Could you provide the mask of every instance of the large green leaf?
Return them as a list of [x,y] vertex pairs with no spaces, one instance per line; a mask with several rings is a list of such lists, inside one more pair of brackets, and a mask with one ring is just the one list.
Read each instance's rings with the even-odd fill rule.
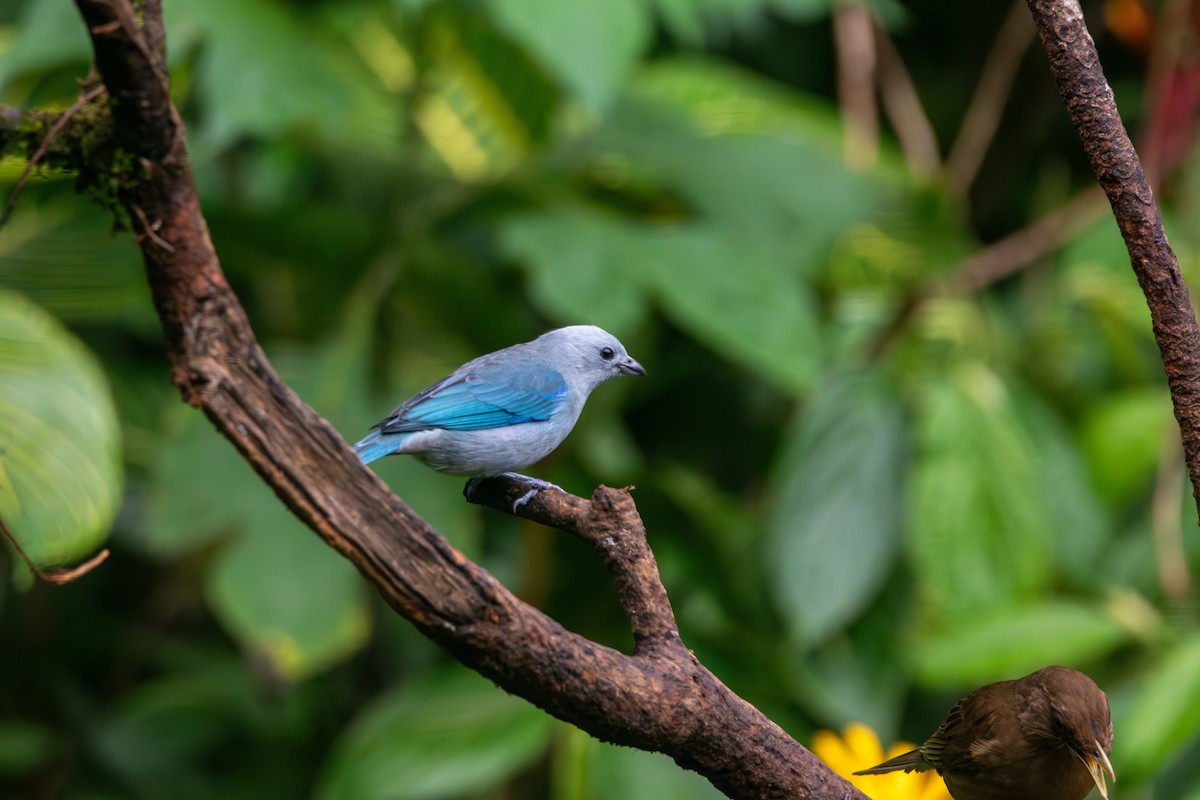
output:
[[532,297],[546,313],[561,321],[593,323],[615,332],[630,330],[645,317],[647,309],[646,292],[638,278],[642,268],[638,237],[633,235],[630,223],[598,211],[567,207],[539,213],[522,214],[505,221],[501,229],[501,243],[512,257],[530,267]]
[[165,416],[170,433],[159,438],[141,522],[134,530],[134,538],[155,556],[175,557],[209,544],[215,540],[254,527],[279,501],[230,444],[198,411],[174,403]]
[[790,20],[804,22],[827,15],[835,0],[651,0],[660,22],[673,36],[690,46],[697,46],[706,42],[716,45],[742,35],[752,36],[766,14],[773,13]]
[[141,260],[132,239],[115,235],[111,216],[102,210],[85,207],[69,212],[50,205],[46,207],[22,208],[6,225],[0,241],[0,279],[6,287],[21,292],[59,318],[73,323],[108,321],[155,332],[158,328]]
[[900,544],[903,475],[907,453],[903,415],[883,379],[860,374],[827,379],[801,411],[778,467],[769,511],[766,576],[777,603],[794,635],[803,643],[815,643],[847,624],[874,597],[890,571]]
[[950,364],[946,373],[922,385],[913,491],[905,540],[910,561],[921,578],[925,598],[938,616],[949,618],[968,617],[1034,596],[1047,583],[1053,562],[1055,535],[1039,470],[1037,448],[1014,405],[1014,400],[1004,382],[980,363]]
[[885,173],[859,174],[846,167],[839,154],[834,109],[826,103],[734,69],[696,60],[664,59],[640,74],[629,94],[583,152],[601,156],[601,164],[618,166],[631,177],[642,177],[681,195],[689,208],[721,225],[757,239],[760,246],[774,246],[813,272],[822,264],[826,249],[853,226],[878,217],[898,192],[894,181],[882,179]]
[[554,773],[554,800],[663,800],[667,798],[687,798],[691,800],[719,800],[724,796],[705,779],[696,773],[682,769],[666,755],[602,743],[577,728],[562,726],[555,748]]
[[1113,761],[1121,767],[1123,779],[1126,775],[1134,781],[1153,775],[1200,734],[1200,634],[1192,633],[1151,666],[1129,709],[1116,720]]
[[787,261],[771,250],[710,227],[681,227],[647,232],[639,248],[646,268],[645,276],[669,314],[696,337],[717,352],[742,363],[792,390],[809,389],[823,360],[824,350],[812,292]]
[[1101,587],[1104,573],[1101,562],[1112,537],[1113,520],[1092,482],[1083,457],[1063,422],[1053,413],[1040,396],[1026,391],[1014,392],[1017,412],[1038,446],[1037,482],[1040,486],[1055,533],[1057,565],[1060,572],[1080,586],[1095,590]]
[[1138,496],[1149,492],[1154,480],[1167,436],[1178,437],[1178,428],[1173,417],[1170,397],[1165,386],[1150,386],[1112,393],[1099,398],[1083,421],[1082,439],[1089,469],[1098,492],[1115,507],[1123,507]]
[[0,89],[24,73],[59,66],[64,62],[73,61],[84,67],[91,56],[91,50],[85,28],[73,3],[66,0],[45,0],[41,2],[26,3],[9,47],[0,49]]
[[421,76],[421,95],[413,111],[415,123],[430,147],[457,178],[464,181],[474,181],[502,174],[550,137],[562,92],[521,41],[501,31],[492,16],[465,4],[443,3],[432,6],[418,27],[418,57],[428,62]]
[[[1153,344],[1153,330],[1147,303],[1135,280],[1131,279],[1129,257],[1118,229],[1109,215],[1102,215],[1092,226],[1078,233],[1062,251],[1059,279],[1047,287],[1051,291],[1044,304],[1037,305],[1040,342],[1035,343],[1044,356],[1029,366],[1044,373],[1052,380],[1060,381],[1066,391],[1082,392],[1080,403],[1103,398],[1114,385],[1130,386],[1161,378],[1161,360]],[[1070,364],[1072,369],[1063,371],[1062,364]]]
[[455,666],[442,673],[413,681],[382,697],[353,722],[341,736],[323,770],[316,796],[320,800],[409,800],[450,797],[482,789],[525,767],[546,748],[553,730],[553,719],[537,708],[497,688],[482,677]]
[[894,640],[895,619],[888,616],[891,609],[878,610],[878,604],[849,635],[834,637],[817,649],[785,651],[786,662],[780,669],[782,680],[812,718],[829,727],[839,727],[854,721],[864,722],[881,735],[891,739],[896,733],[911,676],[902,656],[903,648]]
[[17,776],[33,771],[47,762],[53,757],[57,745],[55,734],[49,726],[36,722],[0,716],[0,777]]
[[229,631],[251,651],[266,657],[279,675],[289,680],[299,680],[356,651],[368,639],[370,619],[360,576],[350,564],[279,505],[272,503],[257,527],[244,533],[223,552],[209,574],[208,597],[214,611]]
[[918,677],[927,684],[973,686],[1003,678],[1019,677],[1051,663],[1075,664],[1101,658],[1130,639],[1130,631],[1109,609],[1070,601],[1054,601],[1028,606],[1007,607],[993,613],[959,621],[954,626],[917,639],[912,652]]
[[824,353],[812,294],[789,260],[780,254],[713,225],[697,224],[656,227],[583,208],[518,216],[504,224],[502,243],[532,271],[535,294],[550,314],[567,322],[609,320],[618,328],[635,323],[643,314],[647,296],[656,297],[676,322],[714,350],[793,390],[806,389],[814,378]]
[[87,747],[89,757],[103,767],[106,783],[124,788],[112,796],[170,797],[185,800],[227,800],[234,798],[302,796],[300,770],[287,769],[282,762],[267,763],[278,756],[279,747],[298,733],[313,710],[313,693],[298,688],[283,694],[264,691],[262,681],[240,656],[226,647],[205,647],[178,641],[159,641],[149,655],[154,668],[147,676],[94,708],[73,708],[87,723],[71,738],[74,745]]
[[44,565],[64,563],[90,553],[109,532],[121,495],[120,429],[107,383],[93,355],[51,316],[16,293],[0,290],[0,515],[33,561]]
[[595,112],[605,111],[631,75],[650,38],[650,21],[643,5],[635,0],[576,0],[567,4],[556,0],[491,0],[488,5],[499,26],[521,43],[567,88]]
[[[178,3],[165,14],[169,39],[175,47],[202,44],[196,74],[207,110],[204,126],[193,126],[192,131],[207,137],[209,146],[225,147],[243,137],[278,137],[292,131],[343,147],[346,152],[391,159],[399,133],[399,112],[374,75],[350,53],[350,48],[330,37],[320,25],[305,19],[277,0],[208,0],[202,3]],[[376,19],[364,24],[380,25]]]

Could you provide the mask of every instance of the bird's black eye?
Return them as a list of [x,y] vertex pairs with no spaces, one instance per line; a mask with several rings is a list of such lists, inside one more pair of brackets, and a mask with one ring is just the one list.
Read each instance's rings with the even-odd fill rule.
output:
[[613,359],[615,355],[615,351],[610,347],[606,346],[601,348],[600,353],[601,358],[606,361],[609,361]]

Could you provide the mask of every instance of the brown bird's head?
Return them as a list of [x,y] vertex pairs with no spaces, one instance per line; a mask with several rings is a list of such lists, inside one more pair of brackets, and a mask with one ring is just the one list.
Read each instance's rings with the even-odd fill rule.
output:
[[1113,729],[1107,697],[1086,674],[1060,666],[1050,666],[1030,675],[1025,679],[1041,685],[1050,704],[1049,714],[1044,717],[1046,729],[1040,732],[1048,738],[1062,743],[1086,768],[1096,786],[1104,798],[1108,798],[1106,776],[1115,782],[1116,778],[1109,756],[1113,738]]

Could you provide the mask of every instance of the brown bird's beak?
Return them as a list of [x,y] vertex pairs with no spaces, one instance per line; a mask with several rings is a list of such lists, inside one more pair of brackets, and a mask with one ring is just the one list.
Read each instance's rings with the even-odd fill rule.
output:
[[1106,774],[1115,784],[1116,778],[1111,762],[1099,742],[1094,742],[1095,747],[1094,752],[1079,756],[1090,774],[1102,797],[1108,800]]

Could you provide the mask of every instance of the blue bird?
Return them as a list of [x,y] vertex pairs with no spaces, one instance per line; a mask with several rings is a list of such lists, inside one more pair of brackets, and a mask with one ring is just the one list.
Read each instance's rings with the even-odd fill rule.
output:
[[516,509],[540,490],[559,486],[515,472],[540,461],[562,443],[574,426],[590,393],[604,382],[619,375],[646,375],[645,370],[615,337],[596,326],[580,325],[551,330],[530,342],[519,344],[470,360],[454,372],[401,404],[353,448],[365,465],[392,454],[411,454],[435,470],[452,475],[470,476],[468,495],[478,478],[507,475],[533,486],[512,507]]

